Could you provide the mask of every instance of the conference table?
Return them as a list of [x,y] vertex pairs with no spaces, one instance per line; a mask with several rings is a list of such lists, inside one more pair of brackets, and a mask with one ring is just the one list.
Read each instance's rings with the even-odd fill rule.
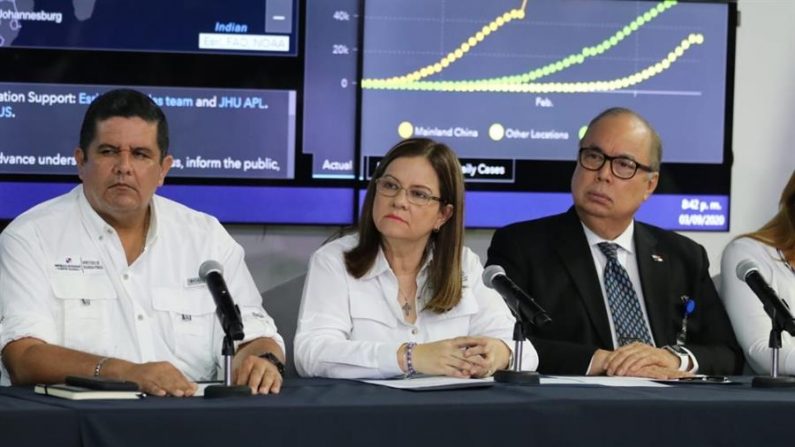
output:
[[267,446],[424,446],[567,445],[653,446],[728,445],[792,445],[790,423],[795,421],[795,390],[754,389],[750,385],[750,378],[735,378],[739,385],[677,385],[665,388],[543,384],[535,386],[496,384],[490,387],[436,391],[407,391],[353,381],[324,379],[287,379],[279,395],[216,399],[147,397],[139,400],[73,401],[35,394],[30,387],[0,388],[0,446]]

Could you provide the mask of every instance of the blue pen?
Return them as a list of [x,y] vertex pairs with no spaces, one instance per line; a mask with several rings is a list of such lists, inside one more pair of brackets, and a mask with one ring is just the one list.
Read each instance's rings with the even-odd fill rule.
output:
[[681,330],[677,336],[676,341],[677,345],[684,345],[686,341],[687,333],[687,324],[689,315],[693,313],[696,306],[695,301],[688,296],[684,295],[680,297],[683,305],[683,313]]

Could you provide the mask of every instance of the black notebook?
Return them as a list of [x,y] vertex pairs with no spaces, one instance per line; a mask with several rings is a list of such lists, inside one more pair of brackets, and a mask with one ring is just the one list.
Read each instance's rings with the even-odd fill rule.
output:
[[45,385],[40,384],[35,387],[34,391],[39,394],[53,396],[66,399],[75,400],[110,399],[139,399],[145,395],[139,391],[121,391],[99,390],[76,386],[63,384]]

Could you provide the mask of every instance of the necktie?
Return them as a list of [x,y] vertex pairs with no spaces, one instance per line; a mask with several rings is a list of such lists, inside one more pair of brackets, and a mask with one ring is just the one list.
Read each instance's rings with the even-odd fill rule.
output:
[[642,314],[639,299],[626,271],[619,263],[617,259],[618,244],[602,242],[597,245],[607,258],[608,262],[604,270],[604,277],[605,287],[619,346],[625,345],[636,341],[648,344],[653,346],[648,328]]

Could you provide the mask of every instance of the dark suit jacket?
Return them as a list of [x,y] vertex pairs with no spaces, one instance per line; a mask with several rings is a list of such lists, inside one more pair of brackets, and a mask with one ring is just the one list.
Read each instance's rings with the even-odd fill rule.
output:
[[[595,265],[580,220],[572,207],[568,212],[536,220],[516,223],[495,231],[489,251],[487,264],[501,265],[509,277],[532,296],[551,316],[553,322],[543,328],[530,328],[529,337],[539,354],[539,372],[553,374],[585,374],[596,348],[613,349],[608,319]],[[743,356],[708,271],[709,263],[704,247],[685,237],[650,225],[636,222],[634,236],[639,271],[646,308],[655,342],[659,346],[674,344],[682,325],[683,308],[681,296],[685,294],[696,301],[695,311],[688,318],[686,347],[693,353],[699,364],[699,372],[707,374],[740,374],[743,366]]]

